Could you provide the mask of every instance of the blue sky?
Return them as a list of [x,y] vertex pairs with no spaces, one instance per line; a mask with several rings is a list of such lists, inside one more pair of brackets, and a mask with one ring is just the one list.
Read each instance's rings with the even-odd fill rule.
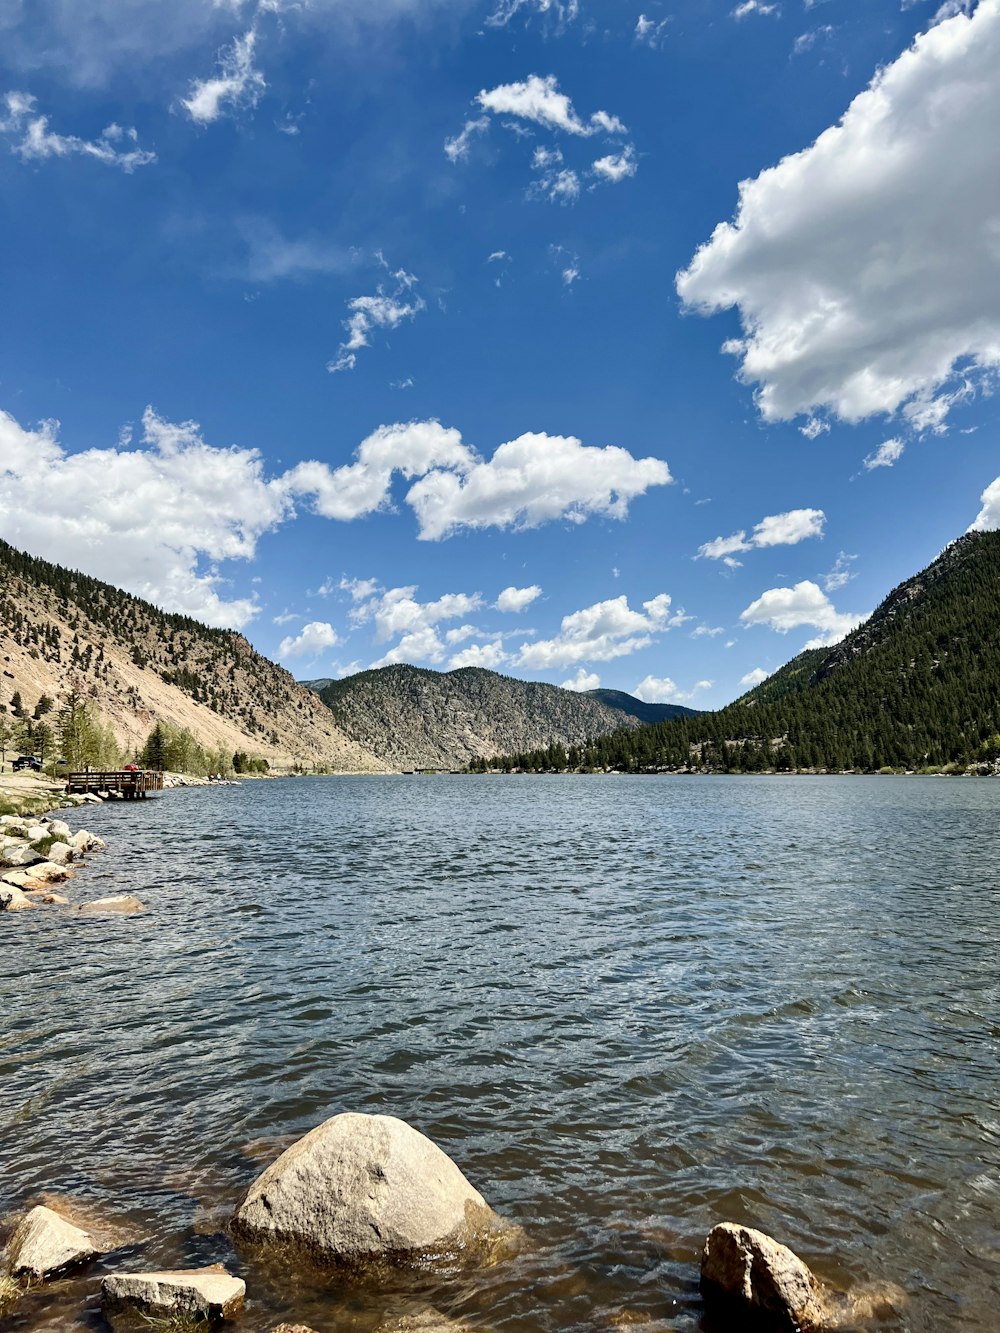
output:
[[527,678],[607,686],[711,708],[727,701],[810,643],[833,641],[969,525],[1000,526],[995,380],[1000,357],[1000,0],[742,3],[572,0],[93,0],[86,6],[0,0],[0,337],[0,536],[214,624],[232,624],[301,677],[333,675],[392,660],[438,667],[481,664]]

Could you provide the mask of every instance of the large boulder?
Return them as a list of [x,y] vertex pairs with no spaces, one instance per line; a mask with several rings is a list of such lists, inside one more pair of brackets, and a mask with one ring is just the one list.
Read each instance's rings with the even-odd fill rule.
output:
[[259,1244],[290,1244],[318,1259],[355,1265],[379,1262],[402,1265],[438,1261],[485,1262],[495,1258],[510,1227],[496,1215],[451,1159],[426,1137],[396,1117],[347,1113],[332,1117],[288,1148],[252,1185],[236,1210],[230,1226],[237,1238]]
[[11,868],[25,867],[44,862],[46,858],[26,843],[18,840],[6,840],[7,844],[0,849],[0,863]]
[[7,1264],[12,1275],[16,1277],[26,1275],[35,1279],[45,1279],[96,1258],[100,1251],[91,1234],[76,1226],[48,1207],[38,1206],[31,1209],[16,1227],[7,1248]]
[[54,819],[48,821],[47,825],[48,833],[52,836],[68,842],[71,837],[71,830],[68,824],[61,820]]
[[29,881],[32,887],[42,887],[51,883],[61,882],[73,877],[74,872],[69,866],[49,861],[42,861],[41,863],[31,866],[29,872]]
[[50,845],[47,853],[47,857],[50,862],[60,865],[67,865],[74,857],[75,853],[74,849],[68,842],[58,841]]
[[792,1251],[763,1232],[734,1224],[725,1223],[715,1226],[707,1238],[701,1259],[701,1288],[707,1301],[726,1304],[746,1317],[756,1316],[758,1323],[783,1333],[819,1333],[827,1324],[826,1304],[820,1284],[808,1268]]
[[199,1269],[136,1273],[115,1273],[102,1280],[102,1307],[115,1323],[115,1316],[132,1315],[168,1319],[185,1316],[195,1320],[217,1321],[235,1313],[244,1303],[246,1289],[245,1282],[229,1274],[220,1264]]

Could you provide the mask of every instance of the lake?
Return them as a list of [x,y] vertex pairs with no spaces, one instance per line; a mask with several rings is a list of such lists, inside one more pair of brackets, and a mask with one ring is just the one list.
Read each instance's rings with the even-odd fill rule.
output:
[[[842,777],[440,777],[309,778],[170,792],[141,803],[80,809],[67,817],[110,843],[69,886],[73,900],[134,891],[150,908],[139,918],[82,918],[53,910],[0,919],[0,1212],[8,1214],[42,1191],[68,1195],[135,1222],[150,1239],[127,1257],[133,1268],[225,1262],[249,1282],[241,1330],[268,1330],[281,1317],[365,1333],[416,1298],[487,1331],[724,1330],[705,1321],[697,1288],[699,1247],[717,1220],[754,1224],[788,1244],[834,1286],[890,1281],[908,1292],[906,1313],[871,1327],[925,1333],[997,1329],[1000,1314],[1000,781]],[[344,1109],[397,1114],[437,1141],[497,1210],[523,1224],[531,1244],[515,1261],[459,1279],[404,1279],[388,1291],[273,1270],[233,1251],[223,1227],[243,1188],[292,1138]],[[0,1323],[2,1329],[96,1328],[96,1269],[31,1295]]]

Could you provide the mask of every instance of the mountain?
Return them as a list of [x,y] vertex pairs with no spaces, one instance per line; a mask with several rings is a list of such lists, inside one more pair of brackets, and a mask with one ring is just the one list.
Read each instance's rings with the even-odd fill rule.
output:
[[610,707],[624,712],[647,724],[683,717],[696,717],[699,711],[677,704],[649,703],[639,699],[623,691],[603,688],[585,691],[589,697],[594,698]]
[[[926,568],[893,590],[870,618],[834,647],[805,651],[727,708],[598,739],[578,756],[580,764],[635,771],[692,768],[710,771],[936,769],[998,769],[1000,758],[1000,532],[966,533]],[[508,755],[503,765],[533,768],[560,767],[549,752]]]
[[299,683],[308,689],[316,693],[320,692],[326,687],[335,683],[334,678],[319,678],[317,679],[300,681]]
[[44,696],[58,708],[72,692],[95,703],[128,755],[141,748],[156,722],[188,729],[206,749],[260,756],[276,767],[320,765],[354,771],[376,771],[383,767],[371,753],[345,735],[315,693],[298,684],[289,673],[255,652],[242,634],[205,627],[187,616],[169,614],[108,584],[19,552],[0,540],[0,718],[10,719],[15,694],[29,715]]
[[319,694],[345,731],[359,743],[394,768],[456,768],[515,749],[556,745],[578,745],[593,737],[640,724],[630,712],[609,707],[600,700],[551,685],[511,678],[480,668],[465,668],[442,673],[400,664],[359,673],[327,685]]

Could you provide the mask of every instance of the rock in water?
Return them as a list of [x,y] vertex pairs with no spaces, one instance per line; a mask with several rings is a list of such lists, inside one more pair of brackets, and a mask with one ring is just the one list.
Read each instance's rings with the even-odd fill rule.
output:
[[123,1313],[168,1318],[184,1316],[205,1320],[219,1320],[236,1312],[244,1302],[246,1287],[243,1281],[230,1275],[220,1264],[200,1269],[108,1275],[102,1281],[102,1306],[112,1316]]
[[128,895],[118,895],[88,902],[80,905],[77,910],[84,914],[92,914],[107,913],[123,915],[135,914],[144,911],[144,904],[134,896]]
[[36,906],[26,894],[18,887],[9,883],[0,883],[0,912],[9,911],[17,911],[30,909]]
[[706,1240],[701,1263],[701,1287],[706,1299],[721,1299],[764,1317],[767,1324],[783,1333],[820,1333],[826,1323],[826,1309],[820,1285],[806,1265],[789,1249],[761,1231],[724,1222],[714,1227]]
[[355,1264],[379,1261],[404,1264],[437,1260],[490,1261],[499,1238],[508,1228],[450,1159],[426,1137],[396,1117],[347,1113],[332,1117],[291,1146],[252,1184],[230,1223],[236,1237],[260,1244],[293,1244],[316,1258]]
[[72,1224],[48,1207],[36,1206],[19,1223],[8,1245],[8,1264],[13,1277],[26,1275],[38,1279],[44,1279],[97,1257],[100,1251],[89,1233]]
[[374,1333],[474,1333],[470,1325],[453,1320],[432,1307],[427,1307],[415,1313],[404,1314],[379,1325]]

